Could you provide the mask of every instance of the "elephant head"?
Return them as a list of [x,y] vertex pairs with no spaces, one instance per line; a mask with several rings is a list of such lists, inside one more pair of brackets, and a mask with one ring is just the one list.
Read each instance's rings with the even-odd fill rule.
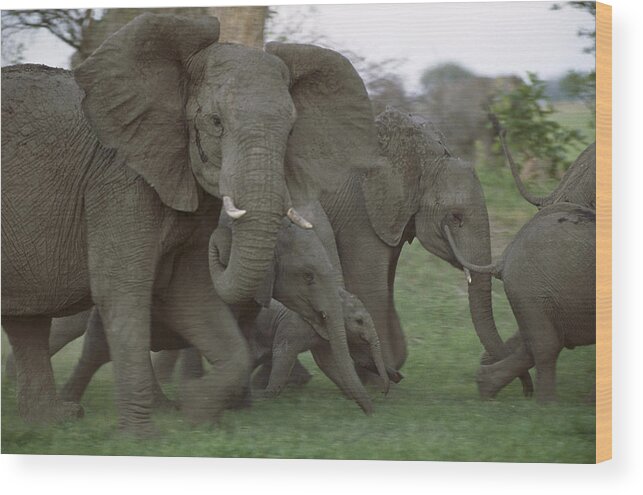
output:
[[[380,147],[390,164],[368,172],[363,187],[366,205],[371,223],[381,239],[390,246],[398,246],[405,240],[410,241],[416,236],[425,249],[459,268],[463,268],[456,259],[445,236],[444,227],[447,224],[465,256],[481,265],[491,263],[489,223],[483,190],[472,165],[452,156],[444,144],[443,136],[426,120],[388,109],[376,118]],[[471,273],[467,271],[469,304],[475,330],[485,349],[497,360],[508,354],[494,322],[491,297],[491,278],[489,274]]]
[[378,374],[382,380],[383,393],[388,393],[391,381],[398,383],[402,378],[402,374],[398,371],[386,366],[384,361],[380,341],[372,317],[358,297],[344,289],[340,289],[340,294],[344,316],[344,322],[351,355],[355,365]]
[[[298,219],[291,209],[290,197],[309,197],[326,188],[334,188],[352,167],[367,164],[368,150],[376,147],[375,132],[363,126],[372,116],[364,84],[348,61],[336,52],[312,46],[274,44],[266,52],[234,44],[218,43],[219,25],[217,18],[143,14],[109,37],[73,74],[85,94],[82,110],[103,146],[116,149],[116,155],[154,188],[165,206],[184,212],[196,212],[204,193],[220,198],[236,226],[227,268],[210,255],[213,283],[222,300],[231,304],[252,299],[272,262],[277,233],[285,212]],[[355,146],[365,153],[355,155]]]

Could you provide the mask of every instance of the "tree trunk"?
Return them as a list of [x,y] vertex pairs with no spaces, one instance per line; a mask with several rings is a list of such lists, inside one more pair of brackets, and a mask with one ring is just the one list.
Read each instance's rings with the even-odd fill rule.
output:
[[137,9],[133,8],[115,9],[107,9],[101,18],[90,21],[83,31],[83,37],[80,50],[72,55],[71,64],[72,68],[83,62],[108,37],[139,15],[145,12],[172,14],[191,16],[211,15],[218,17],[221,25],[220,41],[237,43],[261,49],[263,46],[264,26],[268,10],[266,6],[249,6],[245,7],[210,7]]

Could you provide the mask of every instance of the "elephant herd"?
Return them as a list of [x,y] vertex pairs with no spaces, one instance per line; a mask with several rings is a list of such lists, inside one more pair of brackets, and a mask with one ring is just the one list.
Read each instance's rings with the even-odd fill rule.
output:
[[[168,403],[154,374],[150,351],[189,348],[194,364],[203,358],[212,365],[206,374],[199,370],[181,385],[181,411],[193,421],[212,421],[256,395],[275,396],[289,382],[310,378],[297,356],[310,349],[317,366],[368,415],[374,410],[364,382],[377,383],[385,393],[401,377],[408,350],[393,299],[396,266],[404,244],[417,238],[425,249],[466,273],[471,320],[485,351],[477,377],[481,395],[492,396],[518,376],[527,394],[533,387],[528,369],[537,367],[536,395],[545,401],[555,397],[555,362],[561,348],[594,343],[595,189],[595,151],[592,145],[577,159],[550,198],[534,198],[517,178],[519,190],[541,210],[522,228],[499,262],[492,263],[489,221],[482,187],[471,164],[452,156],[441,133],[428,120],[389,109],[374,119],[364,83],[348,60],[334,51],[310,45],[269,43],[264,51],[218,41],[218,19],[143,13],[110,37],[73,72],[34,64],[2,68],[2,324],[12,348],[19,414],[28,422],[53,422],[81,416],[80,397],[96,369],[112,360],[120,429],[138,436],[153,433],[152,408]],[[491,299],[491,275],[501,278],[518,324],[517,334],[504,343],[495,327]],[[70,380],[59,393],[54,382],[50,356],[80,334],[85,334],[82,354]]]

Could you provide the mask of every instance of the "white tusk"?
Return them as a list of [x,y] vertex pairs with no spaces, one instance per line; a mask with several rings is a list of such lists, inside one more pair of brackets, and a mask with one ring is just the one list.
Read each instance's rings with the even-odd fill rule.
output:
[[226,214],[230,217],[234,219],[238,219],[242,217],[242,216],[246,214],[246,210],[241,210],[236,208],[231,197],[227,196],[223,196],[223,204]]
[[291,207],[287,212],[287,216],[293,223],[302,228],[307,229],[312,229],[313,225],[300,215],[295,209]]
[[465,267],[463,267],[464,272],[467,280],[468,284],[471,284],[472,281],[470,271]]

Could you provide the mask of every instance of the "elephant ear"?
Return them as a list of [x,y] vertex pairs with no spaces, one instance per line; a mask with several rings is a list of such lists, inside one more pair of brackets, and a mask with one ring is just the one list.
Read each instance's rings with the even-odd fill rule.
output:
[[376,163],[377,141],[371,104],[364,83],[348,59],[334,51],[310,45],[277,43],[268,43],[265,51],[282,59],[290,71],[291,81],[291,93],[297,112],[296,120],[288,143],[285,166],[287,183],[294,201],[304,201],[318,197],[322,191],[334,191],[345,181],[351,171],[358,169],[368,169]]
[[411,217],[417,210],[418,183],[419,177],[412,183],[406,180],[404,175],[387,158],[382,158],[384,166],[367,173],[362,185],[362,189],[366,207],[370,222],[379,237],[387,244],[391,246],[398,246],[405,228]]
[[198,190],[189,165],[187,128],[185,119],[186,83],[187,77],[183,66],[191,55],[216,41],[219,34],[219,21],[213,17],[190,18],[164,14],[159,15],[146,13],[136,18],[111,36],[87,59],[74,72],[74,77],[85,93],[82,105],[84,113],[103,146],[116,149],[119,156],[157,191],[163,203],[177,210],[194,211],[198,206]]
[[405,229],[411,218],[418,210],[422,192],[421,187],[426,186],[426,181],[422,181],[423,172],[438,158],[448,152],[443,144],[441,134],[430,122],[416,116],[387,107],[386,111],[377,116],[375,124],[377,131],[379,148],[383,165],[368,171],[361,185],[370,222],[379,237],[389,246],[397,246],[400,242]]

